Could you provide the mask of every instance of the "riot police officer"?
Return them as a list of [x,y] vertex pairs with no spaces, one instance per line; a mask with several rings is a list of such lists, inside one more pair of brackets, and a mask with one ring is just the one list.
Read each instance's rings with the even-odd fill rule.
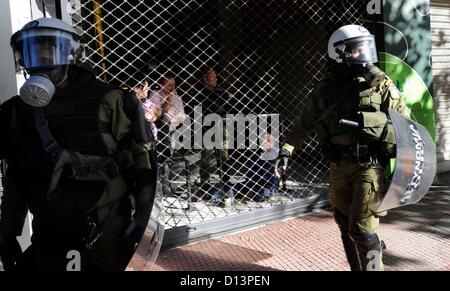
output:
[[381,201],[383,188],[383,181],[388,160],[395,155],[395,136],[388,118],[388,109],[392,108],[409,118],[409,113],[399,91],[388,77],[374,64],[378,62],[375,38],[366,28],[356,25],[347,25],[337,30],[330,38],[328,48],[328,57],[335,61],[324,80],[316,85],[306,105],[303,109],[292,131],[285,139],[282,156],[290,156],[296,148],[299,148],[312,131],[315,131],[324,154],[331,162],[331,202],[334,209],[335,219],[340,229],[343,244],[351,269],[356,271],[383,270],[382,257],[383,244],[377,233],[379,226],[379,217],[384,214],[376,212]]
[[[6,159],[8,167],[4,180],[4,194],[1,205],[0,232],[0,257],[6,270],[123,270],[127,265],[147,226],[154,198],[154,188],[147,146],[151,139],[146,128],[141,107],[124,93],[98,80],[93,73],[82,66],[81,61],[83,52],[78,33],[69,25],[57,19],[42,18],[30,22],[12,36],[11,41],[17,66],[24,70],[30,76],[20,90],[20,95],[3,104],[0,115],[0,131],[3,136],[0,157]],[[15,238],[21,233],[27,211],[31,211],[33,232],[31,246],[23,253]]]

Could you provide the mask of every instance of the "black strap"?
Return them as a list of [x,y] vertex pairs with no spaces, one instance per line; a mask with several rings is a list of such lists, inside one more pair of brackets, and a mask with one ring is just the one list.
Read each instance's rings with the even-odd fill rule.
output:
[[[56,190],[57,188],[63,172],[63,167],[69,164],[72,165],[74,171],[73,175],[79,175],[83,176],[90,168],[83,169],[83,162],[80,158],[79,153],[70,151],[63,150],[55,140],[48,126],[48,125],[43,108],[33,107],[33,111],[34,115],[36,128],[40,137],[41,141],[46,152],[52,156],[55,162],[55,166],[50,184],[47,199],[51,200],[59,196]],[[113,157],[106,157],[93,169],[97,170],[101,169],[105,173],[105,178],[112,179],[118,176],[117,167],[121,168]],[[125,166],[128,164],[124,161]]]
[[48,126],[48,123],[45,117],[44,111],[42,107],[33,107],[33,111],[35,120],[35,125],[45,150],[48,153],[55,159],[62,150],[61,148],[54,138]]

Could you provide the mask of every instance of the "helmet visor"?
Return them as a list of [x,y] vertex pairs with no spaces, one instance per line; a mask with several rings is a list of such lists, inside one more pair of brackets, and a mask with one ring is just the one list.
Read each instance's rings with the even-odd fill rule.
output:
[[49,29],[41,29],[37,30],[32,30],[20,31],[13,36],[11,44],[13,49],[16,63],[18,69],[33,70],[35,69],[50,68],[55,66],[75,64],[76,60],[75,59],[80,47],[79,41],[71,34],[66,32]]
[[349,40],[345,43],[346,48],[345,50],[347,58],[347,62],[351,64],[360,64],[377,63],[378,59],[376,45],[375,40],[373,36],[366,37]]

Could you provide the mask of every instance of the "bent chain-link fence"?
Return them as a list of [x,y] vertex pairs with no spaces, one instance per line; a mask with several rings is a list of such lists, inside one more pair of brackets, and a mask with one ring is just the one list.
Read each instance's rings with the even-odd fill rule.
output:
[[[265,139],[276,138],[277,130],[282,135],[289,131],[313,87],[322,77],[327,64],[327,41],[332,32],[343,24],[356,23],[371,27],[366,10],[367,1],[305,0],[272,0],[262,1],[250,0],[218,1],[166,0],[147,1],[139,0],[71,0],[68,9],[86,47],[87,59],[99,73],[100,78],[117,86],[135,87],[149,79],[151,91],[159,91],[158,80],[168,72],[174,73],[178,94],[182,99],[185,111],[192,121],[193,136],[198,132],[203,120],[194,118],[196,105],[205,107],[203,76],[211,68],[217,72],[222,99],[216,99],[216,109],[226,109],[230,115],[243,114],[248,120],[248,129],[228,130],[228,141],[244,136],[258,136],[260,146]],[[318,144],[313,137],[298,152],[290,163],[287,180],[287,189],[278,186],[278,182],[274,177],[274,163],[263,159],[257,147],[237,148],[229,143],[227,151],[214,150],[210,151],[191,148],[160,152],[160,168],[164,168],[168,181],[159,186],[167,186],[163,194],[166,211],[165,220],[166,227],[171,228],[213,220],[219,218],[318,196],[328,192],[328,167],[318,149]],[[261,125],[280,120],[280,128],[257,130]],[[206,185],[201,186],[200,171],[211,172]],[[157,138],[164,139],[160,130]]]

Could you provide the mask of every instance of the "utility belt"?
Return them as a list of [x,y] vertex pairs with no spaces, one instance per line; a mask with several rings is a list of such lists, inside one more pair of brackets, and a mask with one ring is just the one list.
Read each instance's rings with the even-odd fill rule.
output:
[[356,143],[356,144],[348,146],[333,144],[327,145],[322,147],[322,152],[325,157],[330,161],[336,163],[345,160],[350,160],[362,166],[383,166],[387,165],[387,160],[386,156],[382,151],[378,143],[372,144]]

